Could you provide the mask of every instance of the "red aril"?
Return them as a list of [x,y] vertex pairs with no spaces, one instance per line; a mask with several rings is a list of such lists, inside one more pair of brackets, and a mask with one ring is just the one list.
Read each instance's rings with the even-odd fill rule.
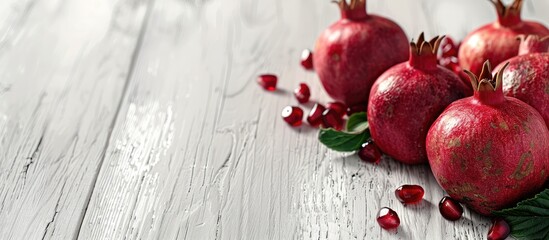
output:
[[346,110],[347,108],[343,103],[339,102],[329,102],[326,107],[333,110],[341,116],[339,117],[343,117],[346,113]]
[[460,203],[449,197],[443,197],[441,201],[439,203],[439,210],[442,216],[446,219],[451,221],[455,221],[461,218],[463,214],[463,208]]
[[304,69],[309,70],[313,70],[313,54],[309,49],[305,49],[302,51],[301,58],[301,64]]
[[329,108],[324,111],[322,115],[323,125],[326,128],[332,128],[337,130],[341,130],[343,126],[343,120],[339,113],[338,113],[334,110]]
[[460,44],[456,45],[452,39],[448,37],[443,39],[440,48],[440,52],[438,55],[438,63],[442,66],[450,70],[460,77],[460,78],[468,88],[467,95],[472,95],[473,91],[470,86],[470,82],[468,76],[463,71],[463,70],[459,64],[458,55]]
[[372,138],[384,153],[406,164],[419,164],[428,162],[425,150],[425,138],[430,125],[451,102],[466,96],[468,89],[457,75],[437,64],[437,52],[442,38],[436,37],[429,41],[425,41],[423,32],[416,43],[412,42],[410,48],[410,57],[409,61],[393,66],[377,79],[371,90],[367,115]]
[[393,210],[387,207],[382,207],[379,211],[376,219],[379,225],[384,229],[392,229],[397,228],[400,224],[400,220],[398,214]]
[[[520,55],[508,60],[509,66],[503,72],[503,91],[506,96],[514,97],[523,101],[533,107],[541,114],[546,123],[549,127],[549,48],[549,35],[543,38],[533,35],[526,37],[522,37],[522,42],[520,46]],[[503,67],[502,63],[494,70],[497,71]]]
[[469,34],[463,41],[458,53],[459,61],[463,69],[469,70],[475,74],[480,74],[484,61],[489,60],[494,66],[501,63],[505,60],[517,55],[519,47],[519,43],[515,38],[521,34],[534,34],[542,36],[549,35],[549,30],[541,23],[530,21],[523,21],[521,18],[521,11],[523,0],[516,0],[509,6],[505,6],[502,0],[490,0],[495,5],[498,15],[498,19],[496,22],[483,26]]
[[323,123],[322,116],[323,112],[326,110],[324,106],[318,103],[316,103],[311,110],[307,118],[308,123],[312,126],[314,127],[318,127],[319,126]]
[[397,24],[390,20],[376,15],[368,14],[366,10],[366,0],[350,0],[350,4],[345,0],[338,0],[341,13],[341,19],[332,25],[321,34],[317,40],[314,51],[313,59],[314,67],[326,92],[334,99],[344,103],[349,106],[360,105],[367,105],[369,91],[376,78],[391,66],[406,60],[408,51],[407,38],[404,32]]
[[479,78],[469,71],[472,85],[475,90],[474,96],[456,101],[449,105],[432,125],[427,135],[426,146],[428,157],[432,172],[440,185],[451,197],[460,201],[476,212],[488,216],[494,211],[513,206],[519,201],[540,191],[548,179],[549,165],[549,131],[540,114],[532,107],[516,98],[504,96],[502,89],[502,78],[505,65],[494,77],[491,73],[490,64],[486,62]]
[[488,240],[505,240],[510,234],[510,227],[506,221],[502,219],[495,219],[492,221],[492,225],[489,231],[487,237]]
[[365,105],[355,105],[357,106],[352,106],[347,108],[346,114],[349,116],[350,116],[355,113],[364,112],[368,111],[367,110],[367,106]]
[[382,154],[381,153],[379,149],[371,139],[366,142],[366,143],[362,144],[361,148],[358,151],[358,155],[360,159],[366,162],[375,163],[379,163]]
[[298,89],[297,87],[294,91],[294,95],[300,104],[301,103],[305,103],[309,101],[311,93],[310,94],[310,90],[307,84],[303,83],[300,83]]
[[395,190],[395,195],[398,200],[402,203],[407,204],[416,204],[422,201],[423,199],[424,194],[424,190],[421,186],[417,185],[403,185],[401,186]]
[[290,125],[294,127],[301,126],[303,117],[303,111],[301,108],[293,106],[286,106],[282,111],[282,117],[286,123],[287,122]]
[[264,75],[260,75],[257,80],[258,84],[268,91],[274,91],[276,90],[277,82],[278,79],[276,75],[270,74],[262,74]]
[[452,58],[457,57],[459,48],[459,45],[456,45],[453,40],[453,39],[447,36],[442,40],[441,44],[440,49],[441,47],[440,53],[440,57],[438,58]]

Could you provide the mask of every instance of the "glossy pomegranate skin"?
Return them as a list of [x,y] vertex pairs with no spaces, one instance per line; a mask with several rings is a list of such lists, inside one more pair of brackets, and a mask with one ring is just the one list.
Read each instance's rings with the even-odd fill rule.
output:
[[[503,91],[506,96],[518,98],[536,109],[541,114],[544,119],[546,124],[549,126],[549,55],[548,51],[549,39],[543,41],[545,46],[544,52],[528,51],[521,55],[508,60],[509,66],[503,71]],[[502,68],[503,64],[501,64],[493,71],[497,71]],[[522,44],[526,44],[528,40],[524,40]]]
[[[506,10],[511,13],[505,14],[501,10],[496,7],[498,11],[498,20],[494,22],[481,27],[468,34],[463,41],[459,50],[458,56],[460,64],[463,69],[467,69],[477,75],[480,73],[484,61],[488,60],[495,66],[504,61],[518,54],[519,42],[515,39],[522,34],[534,34],[544,36],[549,34],[549,29],[542,24],[535,22],[521,20],[520,13],[521,4],[519,4],[518,9],[514,11]],[[523,0],[515,0],[521,2]]]
[[313,64],[325,90],[332,98],[349,106],[360,105],[367,105],[370,89],[377,77],[390,67],[407,59],[408,53],[407,37],[402,29],[394,22],[386,18],[366,13],[363,5],[364,13],[353,16],[342,11],[343,17],[323,32],[317,40],[313,57]]
[[[493,211],[512,206],[519,201],[540,191],[548,178],[549,144],[549,131],[540,114],[527,104],[515,98],[509,97],[504,97],[500,82],[495,89],[487,88],[484,80],[479,84],[474,96],[459,100],[449,105],[446,109],[432,125],[428,133],[426,142],[428,158],[433,174],[440,185],[451,197],[464,203],[477,212],[484,215],[490,215]],[[483,70],[489,74],[491,70]]]
[[411,54],[409,61],[397,65],[391,68],[378,78],[371,90],[367,114],[372,138],[383,152],[395,159],[406,164],[418,164],[427,163],[427,156],[425,150],[425,139],[430,126],[438,116],[451,102],[467,96],[468,88],[453,72],[436,64],[436,53],[423,55]]

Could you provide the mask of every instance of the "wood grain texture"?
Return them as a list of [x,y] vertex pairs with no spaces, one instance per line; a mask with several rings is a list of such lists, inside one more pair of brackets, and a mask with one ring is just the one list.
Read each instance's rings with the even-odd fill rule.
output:
[[147,6],[146,1],[122,0],[118,1],[104,0],[93,1],[81,0],[62,1],[54,0],[43,1],[39,0],[7,1],[0,2],[0,233],[1,239],[71,239],[76,238],[102,161],[110,130],[121,99]]
[[[363,164],[356,156],[329,151],[316,140],[317,130],[304,126],[293,130],[280,119],[280,112],[285,105],[297,104],[291,92],[300,81],[310,84],[314,101],[329,102],[314,73],[303,71],[298,63],[301,49],[312,47],[319,33],[338,18],[338,10],[327,0],[117,0],[1,0],[0,5],[0,234],[2,239],[313,239],[484,239],[489,223],[488,219],[467,211],[464,218],[456,222],[445,221],[438,212],[437,204],[443,193],[426,166],[406,166],[386,158],[378,165]],[[411,39],[423,31],[429,36],[446,33],[459,40],[473,28],[496,19],[490,3],[476,0],[369,0],[369,12],[390,17],[399,23]],[[419,184],[426,188],[425,202],[418,206],[404,206],[394,199],[394,188],[406,183]],[[397,232],[382,231],[375,221],[376,210],[387,205],[400,213],[402,224]],[[525,1],[524,17],[549,23],[549,3],[544,0]],[[263,92],[255,82],[255,76],[267,72],[278,73],[280,90],[274,93]]]
[[[378,166],[360,163],[356,156],[331,152],[318,143],[315,130],[305,127],[291,130],[279,117],[280,110],[287,104],[296,104],[290,92],[301,81],[310,83],[314,100],[327,101],[314,74],[305,72],[296,64],[300,50],[312,46],[319,32],[336,19],[338,12],[331,3],[314,1],[286,1],[220,0],[196,1],[156,0],[134,73],[117,122],[80,234],[81,238],[146,239],[447,239],[483,239],[488,227],[489,220],[467,211],[463,219],[454,223],[442,219],[436,205],[443,194],[426,166],[406,167],[387,158]],[[429,35],[447,33],[460,39],[474,27],[496,18],[488,2],[481,4],[476,1],[394,1],[370,1],[369,11],[392,17],[406,29],[409,36],[416,36],[423,30]],[[425,204],[413,207],[406,207],[394,200],[393,190],[404,182],[426,186]],[[382,231],[374,220],[377,209],[388,205],[401,214],[402,226],[397,232]],[[254,83],[257,73],[274,72],[280,76],[280,92],[265,93]],[[539,6],[547,8],[546,4],[537,0],[538,7],[526,6],[525,16],[536,15],[547,23],[547,17],[539,13]],[[468,11],[475,13],[461,22],[456,20]]]

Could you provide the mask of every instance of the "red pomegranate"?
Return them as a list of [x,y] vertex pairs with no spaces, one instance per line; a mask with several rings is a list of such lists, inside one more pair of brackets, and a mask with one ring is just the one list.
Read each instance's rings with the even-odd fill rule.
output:
[[513,97],[505,97],[502,90],[502,70],[492,77],[489,61],[486,61],[479,79],[468,71],[475,92],[474,96],[459,100],[449,105],[433,124],[428,133],[426,141],[427,152],[432,172],[440,185],[451,197],[464,203],[480,214],[489,215],[494,211],[511,206],[517,202],[538,192],[548,178],[549,144],[549,132],[540,114],[529,105]]
[[483,26],[469,34],[463,41],[458,53],[459,63],[463,69],[468,69],[475,74],[479,74],[484,61],[489,60],[494,66],[518,54],[519,43],[515,38],[521,34],[535,34],[544,36],[549,34],[549,29],[539,23],[530,21],[523,21],[521,18],[521,11],[523,0],[516,0],[509,6],[505,6],[501,0],[490,0],[495,5],[498,15],[498,19],[496,22]]
[[[523,101],[536,109],[541,114],[546,123],[549,127],[549,35],[543,38],[533,35],[526,37],[521,37],[522,42],[520,46],[520,55],[509,60],[509,65],[503,72],[503,91],[505,95],[517,98]],[[502,68],[504,64],[500,64],[496,69],[496,71]]]
[[326,92],[334,99],[341,102],[350,107],[367,105],[369,91],[376,78],[393,65],[406,60],[407,56],[407,37],[401,28],[391,20],[376,15],[366,14],[366,0],[351,0],[350,5],[344,0],[339,0],[339,6],[341,10],[341,19],[332,25],[321,34],[317,41],[313,57],[313,63]]
[[372,137],[381,150],[395,159],[408,164],[418,164],[427,162],[427,157],[425,151],[425,139],[428,129],[441,112],[452,102],[466,96],[468,89],[458,76],[449,70],[437,64],[437,54],[438,46],[443,38],[437,36],[430,41],[425,41],[422,32],[417,43],[411,43],[409,60],[392,67],[379,77],[371,89],[368,110],[369,125]]

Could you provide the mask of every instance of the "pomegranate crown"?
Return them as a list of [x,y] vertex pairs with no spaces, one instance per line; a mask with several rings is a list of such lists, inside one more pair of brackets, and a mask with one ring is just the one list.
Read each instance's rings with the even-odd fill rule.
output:
[[341,11],[342,18],[355,19],[362,19],[367,17],[366,6],[366,0],[350,0],[349,4],[346,0],[335,0],[331,2],[338,4],[339,7]]
[[475,92],[484,91],[496,91],[502,88],[502,82],[503,72],[509,64],[508,62],[494,75],[491,74],[492,70],[490,62],[488,60],[484,62],[483,67],[481,73],[478,77],[474,74],[467,70],[463,70],[470,76],[471,83]]
[[544,37],[541,37],[537,35],[520,35],[516,38],[521,41],[521,42],[519,50],[519,55],[523,55],[533,53],[544,53],[549,52],[549,35]]
[[412,54],[420,55],[424,55],[431,54],[435,56],[436,56],[440,45],[445,36],[437,36],[428,41],[426,41],[424,37],[424,33],[422,32],[419,37],[416,44],[412,39],[412,42],[410,43]]
[[512,4],[508,6],[505,5],[502,1],[503,0],[488,0],[495,5],[498,15],[498,19],[500,24],[506,26],[510,26],[518,23],[521,22],[521,18],[520,18],[522,6],[523,4],[523,0],[514,0]]

